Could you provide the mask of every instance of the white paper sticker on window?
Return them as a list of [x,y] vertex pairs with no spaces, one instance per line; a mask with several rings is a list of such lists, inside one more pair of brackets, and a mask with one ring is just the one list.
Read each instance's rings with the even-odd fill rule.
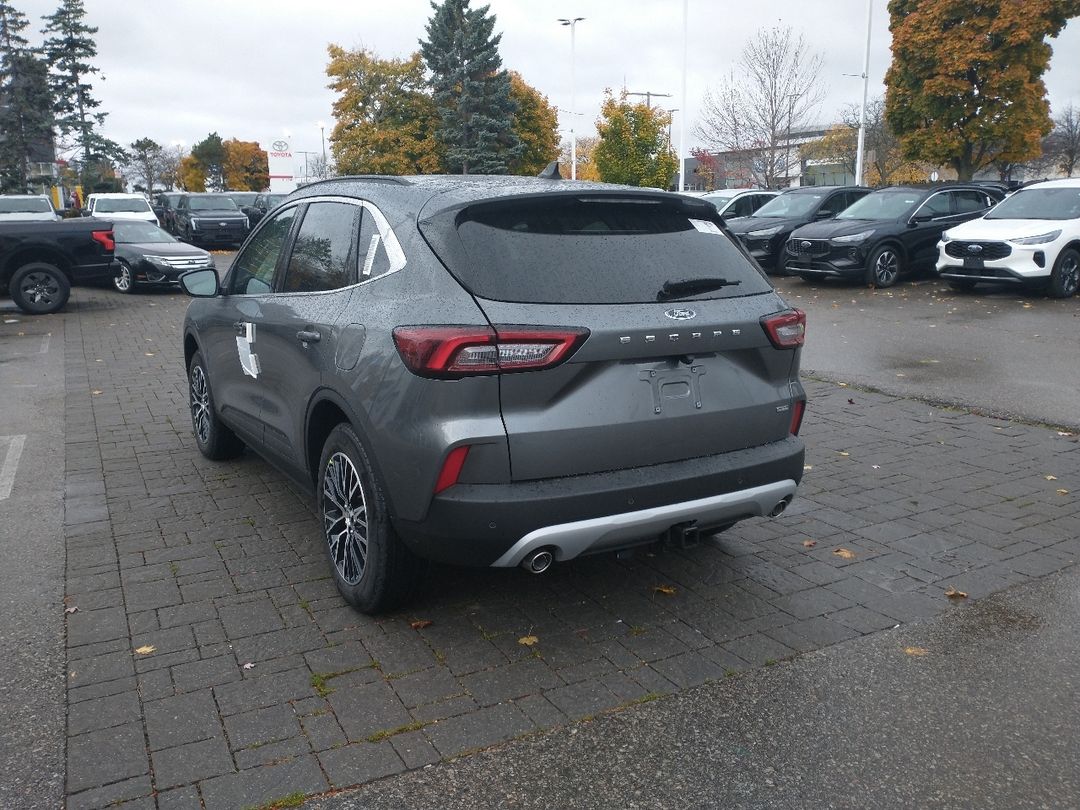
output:
[[722,231],[715,223],[711,221],[695,219],[691,218],[689,221],[697,231],[704,233],[716,235],[722,235]]

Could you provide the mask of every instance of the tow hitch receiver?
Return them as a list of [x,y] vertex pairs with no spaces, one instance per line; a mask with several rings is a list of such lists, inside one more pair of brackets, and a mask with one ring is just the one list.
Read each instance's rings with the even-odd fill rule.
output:
[[686,549],[696,546],[700,543],[700,532],[695,521],[691,521],[673,525],[664,533],[662,537],[664,544],[675,548]]

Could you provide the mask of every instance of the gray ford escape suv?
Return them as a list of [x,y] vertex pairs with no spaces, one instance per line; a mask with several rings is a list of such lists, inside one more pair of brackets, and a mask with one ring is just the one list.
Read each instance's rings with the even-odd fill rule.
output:
[[386,609],[408,597],[421,559],[542,571],[554,561],[665,539],[685,545],[747,517],[780,513],[793,496],[803,471],[803,444],[797,436],[806,398],[797,376],[806,318],[777,295],[707,201],[638,189],[535,177],[341,177],[297,190],[252,232],[220,284],[212,271],[192,271],[181,282],[193,300],[185,318],[184,345],[195,439],[202,453],[213,460],[234,456],[247,444],[316,493],[329,559],[340,592],[365,613]]

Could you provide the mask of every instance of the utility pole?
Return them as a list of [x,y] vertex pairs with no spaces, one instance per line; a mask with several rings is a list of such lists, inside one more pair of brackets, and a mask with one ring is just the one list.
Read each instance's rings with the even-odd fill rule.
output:
[[868,92],[868,77],[871,39],[872,0],[867,0],[867,33],[862,77],[863,81],[863,95],[860,110],[860,121],[857,144],[857,157],[855,181],[855,185],[862,185],[863,180],[867,98]]
[[627,95],[632,96],[644,96],[646,99],[646,106],[651,109],[651,100],[653,97],[662,98],[671,98],[673,94],[663,93],[658,93],[650,91],[646,91],[642,92],[627,92]]
[[[681,86],[681,100],[683,111],[688,110],[687,101],[688,19],[688,0],[683,0],[683,52]],[[680,136],[678,152],[678,162],[679,170],[677,191],[684,191],[686,186],[685,169],[685,144],[686,116],[684,115],[680,122]],[[670,126],[669,128],[669,143],[670,141]]]

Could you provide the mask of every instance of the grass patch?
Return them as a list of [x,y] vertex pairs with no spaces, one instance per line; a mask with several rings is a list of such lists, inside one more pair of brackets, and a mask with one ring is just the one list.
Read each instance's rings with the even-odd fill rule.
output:
[[313,672],[310,679],[311,685],[319,697],[325,698],[334,691],[328,684],[330,680],[350,672],[356,671],[357,667],[338,671],[325,673]]
[[295,792],[283,797],[258,805],[248,805],[243,810],[285,810],[288,808],[297,808],[302,806],[305,798],[305,794],[301,792]]
[[401,734],[419,730],[425,726],[423,722],[416,721],[391,729],[386,729],[380,730],[370,735],[366,738],[368,742],[375,743],[382,741]]
[[629,701],[624,705],[633,706],[649,703],[659,699],[664,696],[662,693],[655,692],[651,692]]

